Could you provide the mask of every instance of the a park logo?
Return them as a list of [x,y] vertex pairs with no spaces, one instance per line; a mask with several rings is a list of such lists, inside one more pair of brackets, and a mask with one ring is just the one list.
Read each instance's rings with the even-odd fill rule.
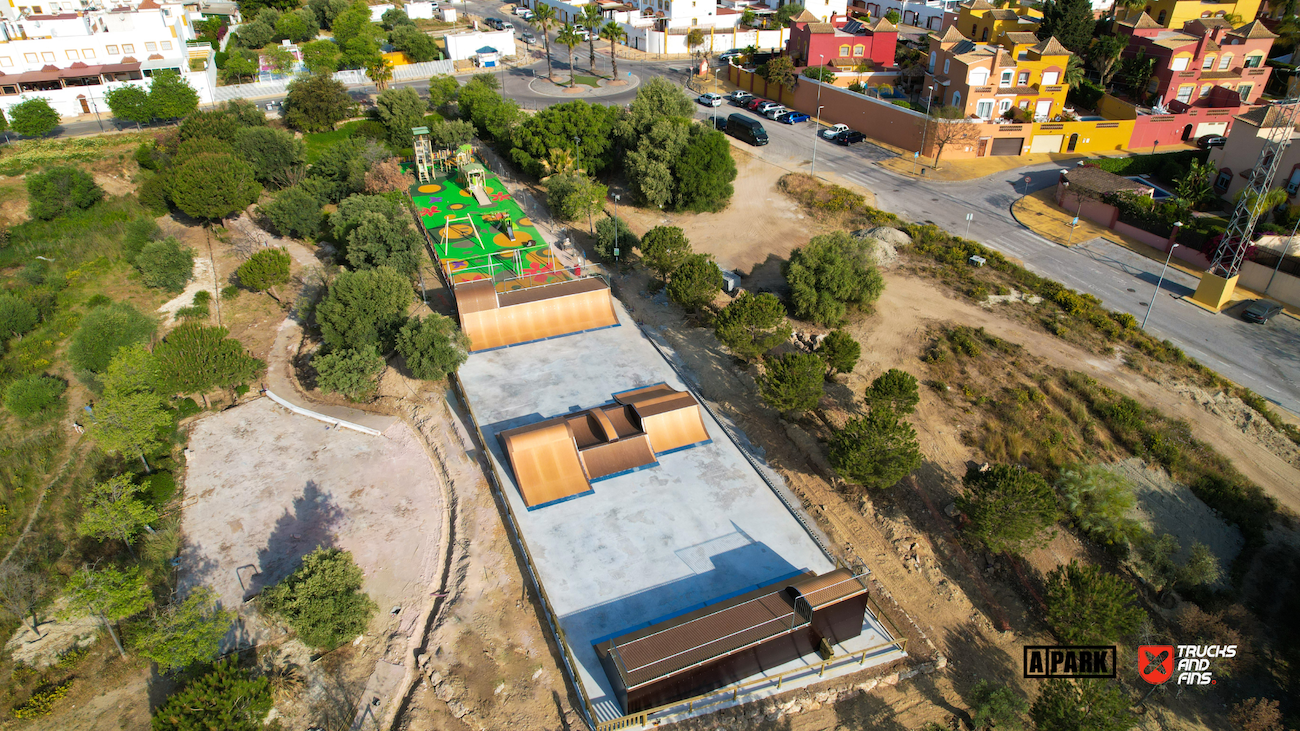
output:
[[1024,646],[1024,677],[1040,679],[1059,678],[1116,678],[1117,648],[1113,646]]
[[1210,668],[1210,659],[1219,658],[1229,659],[1236,656],[1237,645],[1179,645],[1175,646],[1169,645],[1143,645],[1138,648],[1138,671],[1140,676],[1149,683],[1158,685],[1167,682],[1177,673],[1176,683],[1180,685],[1215,685],[1216,681]]

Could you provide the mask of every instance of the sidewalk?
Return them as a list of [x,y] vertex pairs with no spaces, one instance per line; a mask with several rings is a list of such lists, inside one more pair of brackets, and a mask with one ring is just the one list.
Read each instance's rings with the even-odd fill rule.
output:
[[[880,166],[902,175],[939,182],[959,182],[972,180],[1019,168],[1051,163],[1071,166],[1081,160],[1109,157],[1124,157],[1153,154],[1149,151],[1116,151],[1112,153],[1041,153],[1012,156],[990,156],[967,159],[945,159],[940,155],[942,167],[935,171],[933,157],[921,156],[914,162],[914,151],[901,150],[867,137],[869,142],[899,153],[899,157],[877,162]],[[1193,146],[1181,143],[1154,149],[1156,154],[1197,149]]]

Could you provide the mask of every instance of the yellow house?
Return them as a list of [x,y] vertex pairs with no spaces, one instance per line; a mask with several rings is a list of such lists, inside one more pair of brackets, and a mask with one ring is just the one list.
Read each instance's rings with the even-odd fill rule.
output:
[[1071,53],[1054,38],[1039,42],[1033,33],[1022,31],[1002,33],[997,44],[977,43],[965,37],[954,27],[950,27],[940,38],[932,37],[925,96],[932,95],[933,103],[960,108],[966,117],[988,120],[1003,118],[1014,108],[1021,111],[1011,113],[1024,121],[1053,122],[1062,114],[1069,87],[1062,80]]
[[1235,26],[1255,20],[1262,0],[1241,0],[1221,2],[1204,2],[1200,0],[1148,0],[1143,8],[1128,10],[1120,9],[1118,13],[1119,19],[1136,19],[1143,11],[1161,26],[1174,29],[1182,29],[1186,22],[1198,19],[1221,18],[1236,16],[1240,19],[1231,21]]
[[960,5],[959,17],[954,27],[969,39],[981,43],[999,39],[1004,32],[1032,32],[1038,27],[1039,19],[1031,16],[1026,9],[996,8],[986,0],[969,0]]

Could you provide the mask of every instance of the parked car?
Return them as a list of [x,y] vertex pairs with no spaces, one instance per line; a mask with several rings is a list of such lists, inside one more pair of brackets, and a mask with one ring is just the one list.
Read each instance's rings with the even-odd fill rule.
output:
[[522,5],[519,5],[514,8],[514,14],[518,16],[522,16],[524,12],[531,12],[529,9]]
[[580,26],[575,26],[574,29],[578,36],[582,38],[584,42],[588,40],[590,36],[590,32],[586,27]]
[[524,31],[521,35],[521,40],[525,43],[530,45],[535,43],[536,41],[535,35],[530,31]]
[[786,107],[782,105],[778,105],[773,107],[770,107],[762,113],[769,119],[776,120],[782,115],[791,111]]
[[515,13],[525,21],[531,20],[534,16],[532,9],[524,8]]
[[839,145],[846,146],[862,142],[866,139],[863,133],[851,130],[840,133],[831,138],[833,142]]
[[775,118],[780,122],[791,125],[808,121],[811,117],[804,113],[796,111],[788,111]]
[[718,94],[709,92],[701,95],[697,98],[697,102],[708,107],[719,107],[722,103],[722,96]]
[[728,97],[731,101],[734,104],[742,106],[755,98],[749,91],[737,90],[728,95]]
[[1282,312],[1283,308],[1281,304],[1261,299],[1255,299],[1242,311],[1241,316],[1243,320],[1256,323],[1265,323],[1273,317]]
[[849,131],[848,125],[842,124],[835,124],[828,128],[823,130],[819,133],[823,139],[832,139],[841,133]]
[[727,117],[717,116],[712,117],[712,122],[716,129],[720,131],[726,131],[728,127],[727,122]]
[[717,55],[717,59],[724,60],[739,57],[744,55],[744,51],[741,49],[736,49],[732,48]]
[[484,24],[487,26],[497,30],[504,30],[506,26],[505,21],[499,18],[491,17],[484,18]]
[[726,125],[726,132],[736,138],[755,146],[760,146],[768,144],[769,140],[767,133],[759,121],[750,117],[737,113],[729,116]]
[[752,108],[752,109],[760,114],[765,114],[770,109],[777,107],[784,107],[780,103],[768,100],[765,100],[760,103]]
[[773,103],[766,99],[755,97],[744,104],[744,106],[747,110],[756,111],[759,106],[766,103]]
[[1214,147],[1223,147],[1227,141],[1226,137],[1219,135],[1204,135],[1197,139],[1197,147],[1201,149],[1208,149]]

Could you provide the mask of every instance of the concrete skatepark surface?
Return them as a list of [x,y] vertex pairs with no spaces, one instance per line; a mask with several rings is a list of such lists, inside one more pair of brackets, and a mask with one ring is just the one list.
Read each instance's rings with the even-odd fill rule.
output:
[[[601,721],[622,715],[591,644],[803,570],[831,571],[834,565],[708,413],[703,416],[712,443],[665,455],[655,467],[597,482],[593,493],[532,511],[527,511],[496,433],[506,429],[612,401],[612,393],[659,383],[684,391],[686,386],[639,330],[620,302],[614,301],[622,326],[472,355],[459,374],[505,493],[577,664],[576,671]],[[883,630],[864,634],[863,648],[889,640]]]

